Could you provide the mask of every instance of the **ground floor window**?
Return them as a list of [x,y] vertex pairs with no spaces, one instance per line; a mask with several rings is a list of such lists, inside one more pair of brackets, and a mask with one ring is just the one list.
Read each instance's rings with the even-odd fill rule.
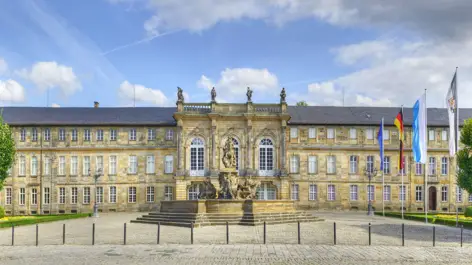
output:
[[310,184],[309,189],[309,200],[317,200],[317,185],[315,184]]
[[164,200],[167,201],[173,200],[173,187],[171,186],[165,186],[164,195]]
[[196,183],[194,184],[192,184],[188,189],[188,199],[191,200],[197,200],[202,184]]
[[270,183],[262,183],[258,188],[256,192],[257,198],[259,200],[276,200],[276,187]]

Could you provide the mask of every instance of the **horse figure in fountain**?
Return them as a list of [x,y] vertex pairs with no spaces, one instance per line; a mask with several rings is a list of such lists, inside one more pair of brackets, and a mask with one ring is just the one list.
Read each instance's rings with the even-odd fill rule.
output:
[[203,187],[198,195],[198,199],[216,199],[217,195],[217,193],[216,189],[212,183],[211,182],[209,177],[207,177],[203,183]]

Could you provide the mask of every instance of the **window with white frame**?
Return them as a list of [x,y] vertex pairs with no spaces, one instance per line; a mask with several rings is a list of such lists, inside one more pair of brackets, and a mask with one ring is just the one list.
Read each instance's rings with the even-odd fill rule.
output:
[[350,185],[350,200],[353,201],[357,201],[358,199],[358,185]]
[[165,140],[166,139],[168,141],[172,141],[173,139],[174,134],[174,130],[170,129],[167,129],[166,134]]
[[100,169],[103,174],[104,165],[103,160],[103,156],[96,156],[96,171],[98,172]]
[[173,173],[173,157],[172,155],[169,155],[165,156],[165,172],[166,174],[170,174]]
[[446,186],[442,186],[441,189],[441,201],[443,202],[447,202],[448,200],[448,187]]
[[327,200],[330,201],[335,201],[336,197],[335,189],[335,185],[333,184],[329,184],[327,187],[328,190],[327,195]]
[[97,187],[96,188],[96,200],[97,204],[99,204],[103,203],[103,187],[99,186]]
[[33,128],[32,131],[32,141],[35,142],[39,139],[38,138],[37,128]]
[[374,166],[375,160],[374,156],[367,156],[366,159],[366,169],[369,173],[373,173],[374,169]]
[[428,133],[429,137],[428,135],[429,141],[434,141],[435,139],[435,131],[434,129],[430,129]]
[[423,165],[420,163],[416,162],[415,165],[415,175],[422,175],[423,173]]
[[291,199],[294,200],[299,200],[299,185],[297,184],[292,184],[291,187]]
[[239,165],[240,161],[239,162],[240,157],[239,152],[239,143],[237,139],[233,137],[232,139],[233,143],[234,151],[236,159],[236,167],[237,171],[239,169]]
[[373,140],[374,138],[374,130],[372,128],[368,128],[367,130],[366,128],[366,139],[369,140]]
[[383,193],[383,197],[384,201],[390,201],[391,199],[391,186],[389,185],[385,185],[384,188]]
[[36,156],[33,156],[31,159],[31,176],[37,176],[38,170],[38,160]]
[[419,186],[416,186],[415,200],[418,202],[423,200],[423,187],[418,185]]
[[293,173],[299,173],[299,156],[295,155],[292,155],[290,159],[290,172]]
[[166,185],[164,188],[164,200],[167,201],[173,200],[173,187],[171,186]]
[[85,176],[88,176],[89,175],[91,171],[90,166],[90,156],[84,156],[83,159],[83,173],[81,173]]
[[116,186],[110,186],[109,189],[109,203],[116,203],[117,201],[117,193]]
[[58,173],[60,176],[64,176],[65,174],[65,168],[66,164],[65,159],[66,161],[65,156],[60,156],[59,159],[59,164]]
[[383,140],[389,140],[390,138],[390,131],[388,129],[384,129],[383,132]]
[[48,128],[47,127],[44,131],[44,140],[46,141],[50,141],[50,129]]
[[458,186],[456,186],[456,202],[457,202],[461,203],[463,199],[462,198],[463,192],[462,188],[461,188]]
[[146,202],[150,203],[154,202],[155,194],[155,188],[153,186],[150,186],[146,187]]
[[357,132],[356,128],[351,128],[349,132],[350,139],[357,139]]
[[37,205],[38,199],[38,195],[37,188],[32,188],[31,191],[31,205]]
[[114,155],[110,156],[109,157],[109,175],[116,175],[117,169],[117,157]]
[[336,157],[332,155],[328,155],[330,156],[327,156],[327,174],[335,174],[336,172]]
[[309,187],[309,200],[313,201],[316,200],[317,200],[317,185],[315,184],[310,184]]
[[104,133],[102,129],[98,129],[96,132],[96,140],[99,141],[103,141],[104,135]]
[[468,201],[468,202],[472,202],[472,194],[469,194]]
[[204,174],[204,141],[200,138],[194,138],[191,143],[190,148],[190,175],[193,176],[203,176]]
[[334,128],[328,128],[327,131],[327,139],[334,139],[335,137],[335,132]]
[[308,136],[311,140],[312,139],[316,138],[316,128],[312,128],[314,127],[310,128],[309,127]]
[[383,169],[384,174],[390,174],[391,170],[390,169],[390,157],[388,156],[384,156],[384,160]]
[[136,130],[135,128],[131,128],[129,131],[129,136],[128,134],[129,138],[129,141],[136,141]]
[[136,187],[129,187],[128,190],[128,203],[136,203]]
[[79,173],[79,158],[76,156],[71,156],[70,161],[70,174],[73,176],[77,176]]
[[91,192],[90,187],[84,187],[83,190],[83,204],[90,204],[91,200]]
[[297,138],[298,136],[298,128],[292,128],[294,127],[290,128],[290,137],[293,138]]
[[276,190],[275,186],[269,183],[263,183],[257,188],[256,193],[257,196],[256,196],[258,200],[275,200],[276,198]]
[[110,129],[110,141],[116,141],[117,139],[117,130],[115,129]]
[[406,186],[404,185],[400,185],[400,192],[399,197],[400,201],[405,201],[406,199]]
[[200,185],[202,184],[193,184],[189,186],[188,191],[188,200],[197,200],[200,190]]
[[46,175],[46,176],[50,174],[51,170],[51,163],[50,163],[51,161],[49,157],[45,157],[44,160],[44,175]]
[[61,128],[59,129],[59,133],[58,137],[59,141],[65,141],[65,129]]
[[66,202],[66,198],[65,187],[60,187],[59,190],[59,194],[58,203],[61,204],[65,204]]
[[43,204],[48,205],[50,202],[50,188],[48,187],[44,187],[44,193],[43,200]]
[[128,167],[128,174],[137,174],[137,166],[138,168],[137,161],[137,156],[135,155],[131,155],[129,156]]
[[5,205],[11,205],[12,203],[12,188],[5,188]]
[[152,128],[148,128],[148,141],[151,141],[155,140],[155,135],[156,137],[155,133],[155,130]]
[[447,141],[448,139],[448,134],[447,130],[443,129],[441,133],[441,140],[443,141]]
[[72,129],[71,134],[71,140],[73,141],[77,141],[78,137],[78,133],[77,129]]
[[349,169],[349,173],[352,174],[357,174],[358,172],[358,156],[352,155],[351,155],[349,159],[350,159]]
[[10,167],[7,171],[7,175],[10,176],[12,175],[12,167]]
[[308,172],[309,174],[313,174],[317,173],[317,157],[315,156],[308,156]]
[[71,187],[71,204],[77,204],[78,202],[78,188],[76,187]]
[[25,205],[26,201],[26,194],[25,190],[27,189],[24,188],[20,188],[19,191],[19,205]]
[[20,132],[20,141],[22,142],[26,141],[26,129],[22,128]]
[[367,200],[370,201],[374,201],[375,197],[375,186],[373,185],[367,185]]
[[155,159],[154,155],[148,155],[147,158],[146,169],[146,173],[149,174],[154,174],[155,172]]
[[441,175],[447,175],[448,173],[448,158],[446,157],[442,157],[441,160]]
[[432,176],[436,175],[436,158],[434,157],[429,157],[429,164],[428,171],[430,172],[428,172],[430,176]]
[[26,174],[26,158],[24,156],[20,156],[19,159],[19,176],[25,176]]
[[90,129],[84,129],[84,141],[89,141],[91,140],[91,136]]
[[266,138],[267,139],[262,139],[259,145],[259,169],[260,175],[265,176],[269,176],[273,174],[274,156],[274,149],[273,144],[271,140]]

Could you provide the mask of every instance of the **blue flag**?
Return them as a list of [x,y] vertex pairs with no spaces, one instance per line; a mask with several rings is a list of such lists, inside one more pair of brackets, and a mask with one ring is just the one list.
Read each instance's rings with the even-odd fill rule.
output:
[[383,129],[384,125],[383,123],[384,119],[382,118],[380,125],[380,127],[377,138],[379,146],[380,152],[380,170],[383,170],[384,164],[384,142]]
[[415,103],[413,110],[413,121],[412,125],[413,129],[412,149],[414,157],[415,162],[423,164],[426,164],[427,160],[427,140],[426,136],[427,136],[426,132],[427,128],[426,119],[426,94],[423,94]]

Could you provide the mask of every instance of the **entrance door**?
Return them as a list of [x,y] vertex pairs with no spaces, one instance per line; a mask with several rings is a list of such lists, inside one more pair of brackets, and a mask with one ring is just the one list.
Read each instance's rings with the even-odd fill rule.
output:
[[437,194],[436,187],[432,186],[430,188],[429,186],[429,191],[428,195],[429,199],[428,203],[429,207],[427,208],[432,211],[436,211],[437,203]]

